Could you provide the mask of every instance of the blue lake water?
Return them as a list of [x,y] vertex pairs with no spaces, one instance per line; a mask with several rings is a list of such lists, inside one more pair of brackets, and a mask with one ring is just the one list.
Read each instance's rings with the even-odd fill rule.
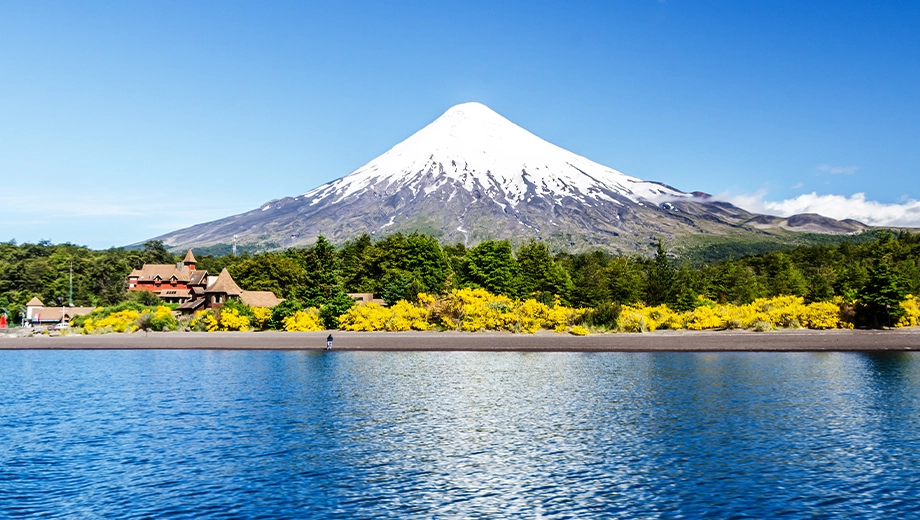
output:
[[0,351],[0,516],[183,518],[699,518],[832,517],[887,518],[920,517],[920,354],[801,353],[471,353],[180,351]]

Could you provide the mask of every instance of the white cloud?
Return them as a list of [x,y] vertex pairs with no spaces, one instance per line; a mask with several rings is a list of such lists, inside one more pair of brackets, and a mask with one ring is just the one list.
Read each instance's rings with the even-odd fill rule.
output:
[[765,190],[760,190],[750,195],[736,195],[724,194],[714,197],[719,200],[723,200],[752,212],[769,214],[786,217],[791,215],[805,213],[814,213],[840,220],[854,219],[869,225],[878,226],[907,227],[920,227],[920,200],[906,199],[899,203],[883,203],[866,199],[865,193],[856,193],[849,197],[841,195],[819,195],[815,192],[800,195],[794,198],[776,202],[764,200]]
[[859,168],[859,166],[836,166],[827,164],[817,165],[816,169],[821,172],[830,174],[835,175],[849,175],[855,173]]
[[920,227],[920,201],[910,199],[900,203],[894,203],[888,204],[875,201],[867,200],[864,193],[857,193],[849,197],[838,195],[820,195],[813,192],[809,194],[802,194],[795,198],[777,202],[769,202],[765,203],[766,208],[780,214],[815,213],[841,220],[849,218],[857,220],[870,225],[891,226]]
[[769,213],[765,207],[763,199],[767,192],[767,189],[761,189],[751,194],[733,195],[727,192],[712,196],[714,199],[727,202],[751,212],[762,214]]

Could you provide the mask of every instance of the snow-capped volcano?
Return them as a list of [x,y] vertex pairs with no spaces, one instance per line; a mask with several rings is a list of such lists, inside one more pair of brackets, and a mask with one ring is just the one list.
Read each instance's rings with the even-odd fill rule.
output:
[[[228,244],[237,236],[240,243],[275,248],[312,243],[319,234],[340,243],[366,232],[372,235],[418,231],[438,236],[444,242],[462,242],[469,245],[491,238],[521,240],[533,237],[567,249],[603,248],[614,251],[645,251],[649,243],[657,239],[692,234],[764,233],[770,229],[794,227],[793,220],[754,215],[732,205],[632,177],[551,144],[511,122],[480,103],[466,103],[452,107],[439,118],[352,173],[297,196],[271,201],[252,211],[157,237],[169,246],[180,247]],[[859,228],[854,224],[808,220],[811,232],[830,225],[828,232],[852,232]]]
[[340,203],[371,188],[394,193],[407,188],[416,196],[422,193],[427,196],[442,188],[454,187],[468,191],[481,190],[483,195],[513,208],[535,196],[560,201],[568,196],[580,201],[601,200],[618,203],[609,193],[615,193],[632,201],[659,200],[663,197],[684,197],[689,196],[670,187],[628,176],[556,146],[519,127],[480,103],[471,102],[454,106],[433,122],[380,156],[346,176],[305,193],[314,204],[329,198],[332,203]]

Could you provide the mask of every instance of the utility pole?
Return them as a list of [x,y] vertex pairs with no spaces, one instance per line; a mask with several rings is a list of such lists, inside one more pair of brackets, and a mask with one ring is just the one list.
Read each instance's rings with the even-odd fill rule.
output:
[[68,302],[70,307],[73,307],[73,298],[72,300],[73,292],[73,263],[71,258],[70,263],[70,275],[69,294],[69,298]]

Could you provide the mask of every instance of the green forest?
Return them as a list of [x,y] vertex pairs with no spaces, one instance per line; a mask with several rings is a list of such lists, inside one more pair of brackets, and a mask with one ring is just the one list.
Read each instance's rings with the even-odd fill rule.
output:
[[[692,310],[702,298],[720,303],[747,304],[758,298],[785,295],[802,296],[806,302],[843,301],[855,304],[858,326],[883,326],[907,295],[920,293],[920,235],[903,232],[897,234],[881,232],[872,241],[856,240],[835,245],[804,246],[704,264],[670,254],[659,242],[654,256],[615,256],[599,250],[585,253],[552,252],[545,243],[531,241],[515,248],[507,241],[484,241],[473,247],[440,244],[436,238],[421,233],[391,235],[375,240],[365,233],[337,248],[322,237],[311,247],[236,256],[197,255],[199,268],[215,273],[226,267],[244,290],[269,290],[287,300],[282,305],[289,308],[316,307],[324,310],[327,325],[353,304],[345,293],[371,293],[391,304],[404,299],[412,302],[420,292],[437,295],[459,288],[484,288],[490,293],[551,303],[557,295],[565,305],[596,309],[619,305],[666,305],[677,311]],[[13,241],[0,244],[0,305],[16,323],[26,302],[37,295],[47,306],[69,302],[72,272],[72,302],[79,306],[109,306],[130,300],[125,281],[131,270],[147,263],[174,263],[182,259],[154,240],[137,249],[114,248],[100,251],[70,244],[17,244]]]

